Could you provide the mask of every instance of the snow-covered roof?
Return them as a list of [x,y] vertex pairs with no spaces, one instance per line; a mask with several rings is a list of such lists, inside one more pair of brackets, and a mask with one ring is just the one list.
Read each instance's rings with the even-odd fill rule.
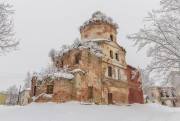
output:
[[59,71],[59,72],[54,73],[50,74],[47,74],[47,76],[51,77],[53,79],[59,77],[60,78],[64,78],[71,79],[75,77],[72,75],[72,74]]
[[42,80],[47,77],[47,76],[53,78],[51,79],[60,78],[73,79],[74,77],[74,75],[70,73],[69,69],[66,67],[59,69],[58,69],[54,66],[52,65],[48,67],[41,70],[42,71],[38,73],[34,73],[33,76],[37,77],[37,80]]
[[70,73],[59,71],[55,72],[54,72],[47,74],[43,74],[35,75],[37,78],[37,80],[42,80],[46,77],[51,77],[52,79],[59,78],[73,79],[74,77],[74,75]]
[[111,17],[107,17],[105,14],[100,11],[95,12],[92,16],[92,18],[88,19],[90,20],[85,21],[83,25],[79,27],[81,28],[79,28],[80,30],[91,23],[102,22],[106,22],[111,25],[115,27],[117,30],[119,28],[117,23],[114,23],[112,18]]
[[87,40],[81,40],[77,38],[72,45],[63,45],[60,50],[61,51],[58,51],[54,50],[54,49],[50,51],[49,56],[52,58],[60,57],[65,53],[66,53],[71,50],[74,49],[78,49],[82,50],[85,49],[89,49],[91,53],[95,54],[97,57],[102,57],[103,53],[102,55],[102,50],[101,46],[100,46],[96,43],[99,41]]

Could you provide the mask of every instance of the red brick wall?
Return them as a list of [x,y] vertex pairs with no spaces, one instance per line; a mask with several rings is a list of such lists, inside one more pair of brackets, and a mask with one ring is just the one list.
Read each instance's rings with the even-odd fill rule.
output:
[[73,83],[72,84],[71,80],[68,80],[62,79],[64,80],[55,80],[54,83],[53,95],[53,99],[51,99],[55,102],[64,102],[72,100],[73,88],[72,89]]
[[[89,86],[93,86],[93,97],[92,101],[96,103],[103,103],[107,104],[108,102],[108,93],[112,93],[113,94],[112,99],[113,103],[143,103],[143,96],[142,89],[138,87],[142,84],[138,81],[139,77],[138,73],[133,80],[130,79],[130,75],[132,70],[136,69],[130,66],[127,66],[127,71],[125,68],[125,71],[127,75],[128,81],[120,81],[115,79],[107,78],[105,80],[101,77],[105,77],[105,73],[102,68],[102,60],[98,58],[94,55],[90,53],[88,49],[85,49],[85,50],[81,52],[78,50],[71,51],[67,53],[62,57],[64,59],[59,59],[59,65],[56,65],[56,66],[60,68],[62,66],[60,62],[63,60],[63,64],[65,65],[69,65],[69,67],[73,69],[78,68],[82,69],[85,73],[80,72],[74,74],[75,78],[73,80],[67,80],[62,78],[58,80],[53,80],[49,78],[45,79],[44,78],[44,83],[42,83],[37,91],[37,96],[43,93],[46,93],[46,88],[47,84],[53,82],[54,86],[52,97],[51,99],[45,99],[41,97],[36,101],[42,102],[40,101],[52,101],[63,102],[73,100],[81,101],[85,102],[89,101],[88,96],[88,88]],[[75,55],[80,52],[81,53],[81,59],[79,64],[75,64],[74,59]],[[34,78],[32,82],[32,93],[37,80]],[[102,79],[104,81],[106,81],[102,85]],[[103,92],[103,97],[102,95]]]
[[131,80],[131,71],[135,71],[136,70],[135,68],[128,65],[127,68],[127,76],[130,88],[129,91],[128,99],[130,104],[135,103],[141,103],[141,105],[144,101],[143,100],[143,92],[141,88],[140,89],[141,83],[139,80],[140,76],[139,71],[136,75],[135,78]]
[[139,103],[143,104],[144,100],[143,102],[143,93],[141,89],[139,89],[135,88],[137,89],[131,88],[129,90],[129,95],[128,96],[129,102],[130,104],[135,103]]

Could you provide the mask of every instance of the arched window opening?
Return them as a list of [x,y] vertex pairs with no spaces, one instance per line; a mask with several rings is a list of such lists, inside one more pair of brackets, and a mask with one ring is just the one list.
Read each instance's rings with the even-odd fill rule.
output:
[[111,77],[112,77],[112,67],[109,66],[108,69],[108,76]]
[[116,60],[119,61],[119,56],[116,52],[115,57],[116,55]]
[[168,93],[166,92],[165,91],[166,97],[169,97]]
[[37,86],[34,86],[33,95],[34,96],[36,96],[37,88]]
[[110,50],[110,58],[114,59],[113,58],[113,52],[114,51]]
[[110,34],[110,40],[113,41],[113,36],[114,35]]
[[59,61],[56,61],[55,64],[57,67],[59,65]]
[[61,63],[62,68],[64,63],[62,60]]
[[75,58],[75,64],[79,64],[79,63],[81,59],[81,54],[77,54]]

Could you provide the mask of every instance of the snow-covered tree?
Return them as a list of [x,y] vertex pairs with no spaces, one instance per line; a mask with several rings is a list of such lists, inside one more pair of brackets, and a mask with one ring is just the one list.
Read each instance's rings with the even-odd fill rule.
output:
[[1,3],[0,4],[0,55],[5,54],[8,52],[12,51],[13,50],[17,49],[17,47],[19,44],[19,43],[14,36],[15,35],[13,22],[12,15],[15,12],[10,8],[12,8],[9,4]]
[[8,96],[6,101],[6,105],[16,105],[18,100],[18,87],[17,89],[16,85],[12,85],[14,86],[10,86],[7,90],[7,92]]
[[179,71],[180,67],[179,68],[180,60],[180,1],[178,0],[162,0],[161,3],[161,8],[158,10],[154,10],[148,14],[148,15],[145,19],[145,26],[136,33],[127,36],[128,39],[133,40],[138,47],[139,51],[140,50],[145,47],[145,46],[149,48],[147,54],[148,56],[152,58],[151,64],[147,66],[147,70],[150,72],[156,72],[157,75],[163,76],[167,75],[173,71]]
[[147,71],[143,69],[138,68],[133,72],[134,74],[133,73],[134,77],[133,75],[132,79],[135,78],[138,73],[140,74],[139,79],[137,80],[141,81],[142,85],[141,83],[141,87],[143,91],[144,95],[149,95],[149,92],[151,92],[152,88],[155,84],[153,79],[151,78],[150,77],[148,71]]
[[161,4],[163,7],[163,11],[167,11],[165,12],[171,11],[175,11],[180,12],[180,1],[178,0],[162,0],[161,3]]
[[30,72],[27,72],[26,77],[24,81],[24,89],[32,87],[31,86],[31,76]]

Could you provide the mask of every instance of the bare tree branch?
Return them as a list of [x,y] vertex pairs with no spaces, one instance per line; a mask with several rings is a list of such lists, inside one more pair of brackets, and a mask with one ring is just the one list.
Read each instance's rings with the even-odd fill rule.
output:
[[14,12],[11,8],[13,7],[8,4],[2,3],[0,3],[0,55],[6,54],[7,53],[13,50],[14,50],[18,49],[19,41],[17,41],[15,37],[14,26],[13,22],[12,15]]
[[180,57],[180,1],[178,0],[162,0],[161,3],[161,8],[158,10],[154,10],[148,14],[144,21],[145,23],[145,27],[139,30],[139,32],[127,36],[127,38],[133,41],[135,46],[138,46],[138,50],[140,50],[145,47],[149,48],[147,52],[148,57],[151,57],[152,59],[151,63],[146,68],[148,72],[156,73],[159,76],[167,76],[173,71],[179,71]]

